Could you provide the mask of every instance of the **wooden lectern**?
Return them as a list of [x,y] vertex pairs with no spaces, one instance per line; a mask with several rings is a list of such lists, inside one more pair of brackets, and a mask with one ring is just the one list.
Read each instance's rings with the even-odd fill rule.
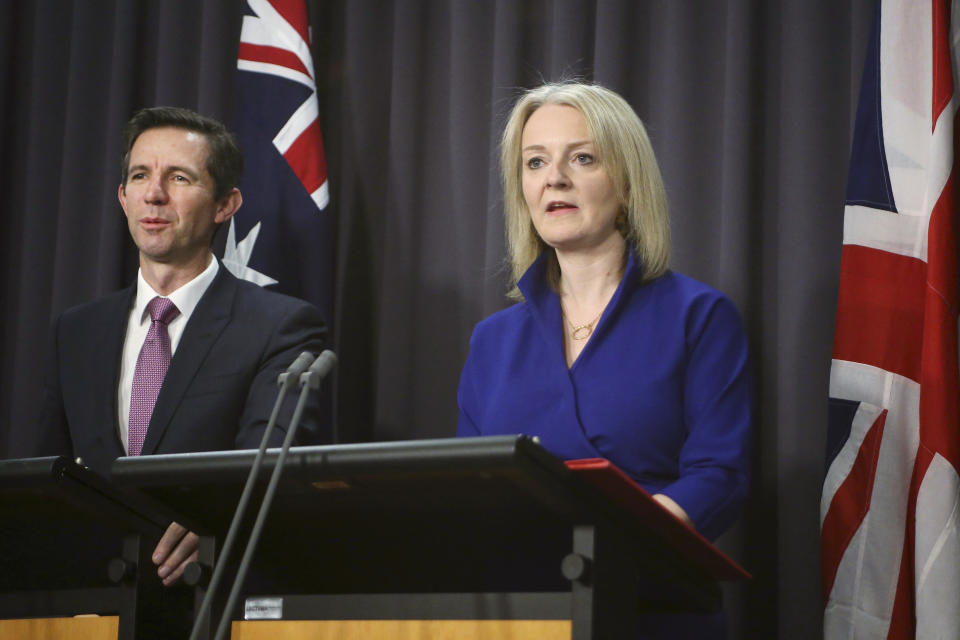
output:
[[[0,461],[0,585],[0,637],[35,638],[68,637],[130,639],[147,637],[146,627],[177,628],[169,618],[159,619],[158,603],[178,599],[177,594],[164,593],[149,558],[156,541],[174,516],[159,504],[132,492],[122,492],[86,467],[62,456]],[[92,614],[106,618],[69,618],[81,614]]]
[[[526,436],[490,437],[292,448],[247,585],[243,609],[232,612],[234,639],[436,637],[478,638],[563,637],[576,640],[627,637],[642,610],[710,610],[720,606],[719,580],[738,580],[750,577],[697,534],[660,508],[647,494],[605,461],[581,461],[567,466]],[[114,463],[112,479],[118,487],[143,493],[195,522],[216,540],[224,535],[256,452],[238,451],[122,458]],[[266,455],[268,471],[275,465],[277,450]]]

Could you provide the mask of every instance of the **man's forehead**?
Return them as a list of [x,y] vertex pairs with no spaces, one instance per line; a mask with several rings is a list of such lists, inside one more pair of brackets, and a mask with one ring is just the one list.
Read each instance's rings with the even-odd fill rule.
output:
[[209,147],[206,137],[201,133],[185,129],[170,127],[158,127],[145,130],[136,139],[131,149],[130,160],[131,165],[143,161],[168,160],[175,160],[179,163],[189,159],[200,165],[204,165],[209,152]]

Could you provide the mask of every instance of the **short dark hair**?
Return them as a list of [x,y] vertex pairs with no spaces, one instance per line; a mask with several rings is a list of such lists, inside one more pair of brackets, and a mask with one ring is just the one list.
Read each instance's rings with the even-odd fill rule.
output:
[[243,159],[239,145],[234,135],[220,122],[185,108],[161,106],[142,109],[136,112],[126,125],[124,131],[126,146],[121,162],[121,185],[125,186],[127,180],[131,150],[137,138],[144,132],[150,129],[170,127],[198,133],[204,136],[208,144],[209,151],[205,167],[214,181],[214,199],[218,201],[239,184],[243,169]]

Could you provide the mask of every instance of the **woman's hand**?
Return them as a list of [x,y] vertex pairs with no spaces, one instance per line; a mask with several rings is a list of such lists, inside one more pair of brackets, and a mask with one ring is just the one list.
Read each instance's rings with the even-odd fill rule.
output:
[[654,494],[652,497],[662,506],[675,517],[691,528],[695,528],[692,521],[683,508],[671,498],[663,494]]

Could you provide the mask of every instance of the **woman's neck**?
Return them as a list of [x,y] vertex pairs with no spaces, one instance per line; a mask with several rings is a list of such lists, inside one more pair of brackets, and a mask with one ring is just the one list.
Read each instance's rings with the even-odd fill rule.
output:
[[[626,243],[619,237],[620,242],[612,243],[603,251],[587,253],[580,252],[568,253],[557,251],[556,255],[560,272],[559,293],[566,312],[571,315],[594,315],[606,306],[619,284],[624,270]],[[590,318],[575,318],[585,321]]]
[[563,315],[563,343],[567,366],[571,368],[592,336],[606,308],[620,283],[625,265],[626,243],[618,236],[620,243],[610,243],[605,251],[581,252],[569,252],[557,251],[556,256],[560,272],[559,285],[560,304]]

